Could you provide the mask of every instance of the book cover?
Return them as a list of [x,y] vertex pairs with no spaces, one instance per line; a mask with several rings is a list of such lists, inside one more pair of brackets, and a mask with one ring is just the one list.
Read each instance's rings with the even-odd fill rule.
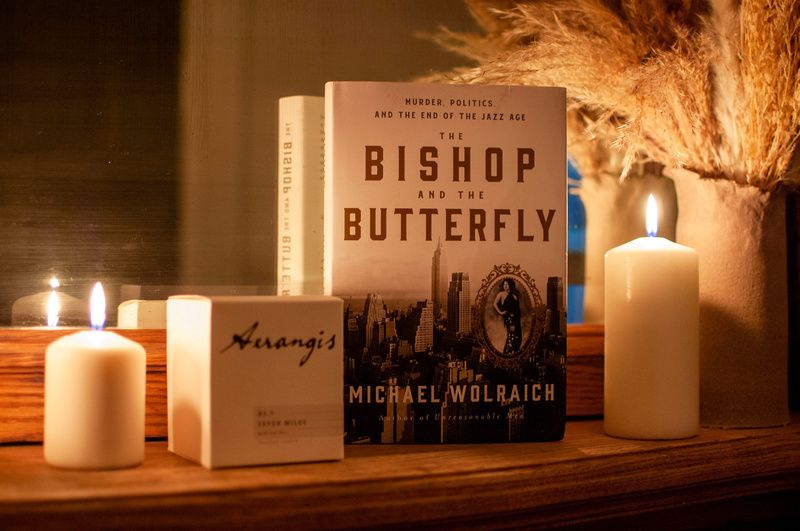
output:
[[326,84],[325,291],[344,299],[345,383],[344,388],[346,441],[350,443],[441,443],[555,440],[563,438],[566,390],[566,338],[564,287],[566,272],[566,108],[564,88],[438,85],[402,83],[333,82]]
[[278,151],[277,230],[277,295],[317,295],[323,292],[323,201],[324,179],[324,98],[312,96],[291,96],[278,99]]

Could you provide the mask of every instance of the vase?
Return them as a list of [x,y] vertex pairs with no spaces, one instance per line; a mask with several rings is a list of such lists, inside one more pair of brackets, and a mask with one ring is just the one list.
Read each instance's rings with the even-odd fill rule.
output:
[[703,426],[733,428],[752,428],[784,425],[789,422],[788,401],[788,316],[786,214],[786,195],[783,190],[765,191],[728,180],[700,178],[697,174],[681,170],[670,170],[669,174],[675,182],[678,198],[677,241],[698,251],[700,268],[700,419]]
[[656,198],[659,209],[659,235],[675,240],[676,205],[675,189],[671,180],[653,172],[631,176],[623,181],[610,176],[582,180],[578,193],[583,203],[586,215],[586,229],[584,275],[584,323],[601,324],[604,319],[604,256],[608,250],[645,234],[645,208],[648,195],[652,193]]

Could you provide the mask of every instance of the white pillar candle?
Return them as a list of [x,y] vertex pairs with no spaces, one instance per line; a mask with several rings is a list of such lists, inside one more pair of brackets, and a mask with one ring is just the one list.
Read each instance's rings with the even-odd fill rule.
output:
[[16,326],[40,326],[44,325],[49,327],[62,326],[76,326],[85,321],[85,301],[58,291],[61,282],[53,276],[49,281],[51,290],[21,297],[12,303],[11,325]]
[[[46,351],[45,370],[44,456],[47,463],[57,467],[83,469],[104,469],[130,467],[142,463],[144,452],[146,354],[143,347],[137,343],[114,333],[99,330],[83,331],[60,338],[49,345]],[[101,329],[105,320],[105,303],[101,285],[97,283],[92,294],[92,326]]]
[[648,198],[647,219],[647,237],[639,238],[608,251],[605,256],[605,373],[604,428],[607,434],[618,437],[642,439],[674,439],[695,436],[699,429],[699,282],[697,253],[692,249],[655,236],[657,215],[655,201],[652,195]]

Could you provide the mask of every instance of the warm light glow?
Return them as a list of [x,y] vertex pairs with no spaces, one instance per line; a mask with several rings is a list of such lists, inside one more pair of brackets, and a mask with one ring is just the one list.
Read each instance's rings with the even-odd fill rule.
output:
[[654,196],[650,194],[647,201],[646,214],[646,228],[647,236],[653,237],[657,235],[658,229],[658,212],[656,202]]
[[91,296],[90,307],[91,324],[93,329],[102,329],[105,323],[106,317],[106,305],[104,293],[101,283],[97,282],[94,286]]
[[60,287],[60,283],[58,279],[54,276],[50,279],[49,284],[52,289],[56,289]]
[[59,318],[60,305],[60,301],[55,291],[54,290],[50,292],[47,303],[47,326],[52,327],[57,326]]

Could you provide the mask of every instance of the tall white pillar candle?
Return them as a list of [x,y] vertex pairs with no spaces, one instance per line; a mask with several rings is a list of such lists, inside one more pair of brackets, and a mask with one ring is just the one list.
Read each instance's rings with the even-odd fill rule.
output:
[[[146,357],[144,348],[137,343],[111,332],[99,330],[83,331],[60,338],[48,346],[45,358],[45,396],[44,455],[46,462],[56,467],[81,469],[105,469],[130,467],[141,463],[144,457],[145,395]],[[92,294],[92,327],[101,328],[105,320],[105,305],[102,289],[98,282]]]
[[692,249],[657,236],[655,199],[648,198],[647,227],[648,236],[639,238],[608,251],[605,256],[605,371],[604,430],[611,436],[640,439],[672,439],[692,437],[699,431],[699,282],[697,253]]

